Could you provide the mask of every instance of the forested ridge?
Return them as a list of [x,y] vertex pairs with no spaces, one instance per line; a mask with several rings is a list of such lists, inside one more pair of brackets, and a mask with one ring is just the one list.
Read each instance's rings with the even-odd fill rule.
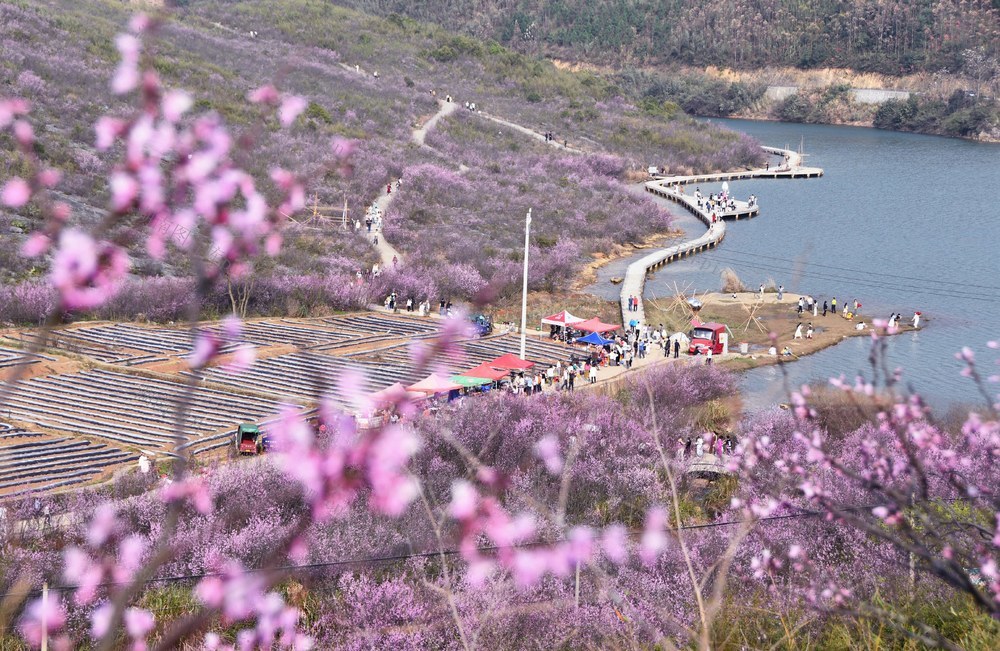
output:
[[1000,0],[653,0],[336,0],[342,4],[382,15],[393,13],[440,24],[518,48],[619,65],[637,65],[670,62],[699,66],[712,65],[747,68],[775,65],[802,67],[844,67],[892,75],[923,71],[960,71],[974,77],[983,71],[970,62],[966,50],[979,50],[994,63],[1000,51]]

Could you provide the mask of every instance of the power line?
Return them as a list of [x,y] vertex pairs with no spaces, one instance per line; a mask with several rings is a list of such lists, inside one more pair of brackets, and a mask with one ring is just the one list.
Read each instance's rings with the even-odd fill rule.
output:
[[[868,275],[874,274],[883,277],[890,277],[924,283],[932,283],[964,286],[992,290],[1000,292],[1000,286],[981,285],[959,281],[953,281],[901,275],[882,272],[872,272],[868,270],[863,270],[811,262],[804,262],[810,266],[821,267],[835,270]],[[785,262],[796,264],[803,263],[803,261],[738,250],[727,247],[727,252]]]
[[[883,282],[869,279],[860,279],[806,270],[797,272],[804,276],[825,280],[913,293],[920,295],[974,300],[982,302],[995,303],[1000,302],[996,296],[990,296],[979,293],[966,292],[962,290],[945,290],[940,287],[941,291],[935,291],[917,286]],[[721,252],[713,252],[713,259],[732,264],[745,266],[765,271],[776,271],[788,274],[795,273],[787,268],[764,263],[750,261],[737,258],[725,257],[725,251]]]
[[[242,570],[244,574],[267,572],[283,572],[292,573],[325,568],[384,563],[392,563],[415,559],[459,555],[462,551],[455,549],[449,549],[387,556],[331,561],[323,561],[305,564],[277,566],[272,568],[250,568]],[[226,575],[221,572],[206,572],[201,573],[152,578],[142,582],[146,585],[160,583],[173,583]],[[792,519],[826,516],[826,511],[803,511],[797,513],[760,518],[752,522],[762,523]],[[751,522],[747,520],[732,520],[723,522],[685,525],[671,531],[697,530],[740,525]],[[502,549],[523,549],[549,545],[554,543],[549,541],[527,542],[507,547],[491,546],[477,547],[478,552],[496,552]],[[33,590],[20,593],[8,592],[0,595],[0,601],[16,594],[25,598],[40,594],[42,590]],[[49,591],[63,592],[78,589],[79,585],[48,586]],[[845,506],[841,511],[856,511],[869,510],[881,505]],[[129,585],[128,581],[111,581],[98,584],[99,588]],[[642,535],[643,531],[630,531],[626,534],[631,538],[636,538]]]

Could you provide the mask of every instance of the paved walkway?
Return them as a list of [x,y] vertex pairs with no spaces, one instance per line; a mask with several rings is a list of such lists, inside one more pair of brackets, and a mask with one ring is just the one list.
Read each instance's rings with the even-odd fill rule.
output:
[[475,115],[502,125],[542,142],[557,149],[563,150],[570,153],[581,154],[586,152],[573,146],[566,144],[562,141],[556,139],[550,140],[546,140],[545,135],[534,130],[481,111],[476,111]]
[[[676,191],[676,187],[694,183],[702,183],[757,178],[816,178],[823,175],[822,168],[802,167],[802,156],[794,151],[771,147],[762,147],[769,153],[780,156],[785,160],[781,166],[733,172],[724,172],[709,174],[662,177],[644,184],[647,191],[679,203],[701,220],[709,228],[702,236],[653,252],[634,262],[627,268],[620,292],[620,304],[623,323],[627,324],[634,319],[641,325],[646,323],[642,297],[646,276],[649,271],[679,259],[713,247],[723,240],[726,230],[724,219],[756,215],[756,205],[753,212],[744,202],[738,202],[736,210],[722,213],[723,218],[713,223],[708,208],[698,208],[696,200],[692,195]],[[632,295],[640,298],[636,311],[629,310],[628,300]]]
[[455,112],[458,106],[454,101],[450,102],[442,100],[438,100],[439,110],[421,126],[412,132],[412,138],[418,145],[425,146],[425,140],[428,133],[434,129],[440,119]]
[[[421,126],[413,130],[412,135],[413,141],[422,147],[432,149],[425,142],[426,137],[442,118],[454,112],[458,106],[454,102],[438,100],[439,110]],[[381,270],[390,269],[394,258],[401,264],[403,260],[402,254],[390,243],[386,239],[381,229],[373,230],[370,235],[374,239],[377,235],[378,241],[374,245],[379,255]],[[394,184],[392,193],[382,193],[373,203],[380,209],[384,220],[387,214],[387,210],[402,188]]]

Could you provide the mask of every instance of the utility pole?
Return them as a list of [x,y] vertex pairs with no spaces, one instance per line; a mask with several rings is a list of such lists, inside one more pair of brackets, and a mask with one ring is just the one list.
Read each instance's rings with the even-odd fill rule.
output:
[[47,582],[43,582],[42,595],[42,610],[41,625],[41,651],[47,651],[47,644],[48,628],[47,624],[48,610],[48,589]]
[[521,337],[520,346],[520,359],[525,361],[526,349],[526,314],[527,304],[528,270],[529,242],[531,219],[531,209],[529,208],[526,218],[525,229],[524,262],[522,296],[522,310],[520,332]]

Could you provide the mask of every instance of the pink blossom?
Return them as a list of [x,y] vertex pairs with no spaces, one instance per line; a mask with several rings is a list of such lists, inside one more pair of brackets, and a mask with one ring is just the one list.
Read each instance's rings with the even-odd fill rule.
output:
[[16,120],[13,125],[14,136],[18,143],[22,148],[27,149],[33,146],[35,138],[34,131],[30,123],[24,120]]
[[4,99],[0,98],[0,130],[8,128],[13,121],[15,117],[27,114],[30,109],[30,105],[26,100],[20,99]]
[[473,517],[476,509],[478,496],[476,491],[470,482],[463,480],[456,480],[452,482],[451,489],[452,497],[449,508],[449,511],[452,517],[459,520],[465,520]]
[[49,236],[43,233],[37,232],[31,234],[22,246],[21,253],[26,257],[36,257],[48,251],[51,245],[51,240]]
[[170,90],[164,96],[162,102],[162,110],[164,118],[169,122],[174,123],[178,122],[181,118],[193,105],[193,100],[189,93],[182,90]]
[[29,644],[34,647],[41,646],[43,629],[50,635],[61,630],[66,623],[66,612],[58,595],[50,594],[44,601],[40,598],[33,601],[28,605],[19,625],[19,630]]
[[626,546],[627,538],[627,531],[623,525],[619,524],[614,524],[605,528],[602,534],[601,541],[601,546],[604,553],[614,564],[622,564],[627,558],[627,550]]
[[160,492],[160,497],[163,502],[168,504],[173,502],[186,500],[190,502],[197,512],[204,514],[211,512],[213,501],[208,487],[202,479],[189,477],[183,481],[172,482],[163,487]]
[[129,264],[125,252],[120,248],[105,242],[98,244],[89,235],[74,229],[66,229],[61,232],[57,251],[53,260],[51,275],[52,284],[59,290],[66,309],[90,309],[103,304],[116,293],[127,272]]
[[31,197],[31,189],[27,181],[19,177],[14,177],[7,181],[0,193],[0,203],[15,209],[20,208],[27,204]]
[[640,556],[643,562],[648,565],[653,563],[666,547],[667,539],[663,529],[666,523],[666,510],[658,506],[650,508],[647,512],[644,530],[640,543]]
[[110,179],[111,201],[112,209],[116,212],[123,212],[130,208],[134,202],[139,192],[139,185],[135,178],[130,174],[121,171],[113,173]]
[[117,524],[115,510],[112,505],[105,503],[97,508],[88,526],[87,537],[88,542],[91,546],[96,548],[102,546],[110,536]]
[[124,582],[130,580],[134,574],[141,566],[146,548],[146,540],[142,537],[135,534],[124,539],[119,546],[118,562],[114,569],[115,580],[119,582]]
[[293,95],[287,95],[282,100],[279,110],[279,119],[282,125],[286,127],[290,126],[306,107],[307,103],[303,98]]
[[96,143],[96,148],[100,151],[104,151],[108,149],[113,145],[115,140],[124,132],[126,126],[124,121],[119,119],[107,116],[103,116],[95,123]]
[[559,453],[559,444],[558,440],[555,436],[549,435],[539,440],[535,446],[535,452],[538,457],[542,459],[547,469],[551,474],[555,475],[559,474],[562,469],[563,461]]
[[117,94],[125,94],[135,89],[139,82],[138,58],[141,45],[138,39],[134,36],[126,34],[120,34],[116,39],[116,46],[122,56],[122,60],[115,72],[111,85],[112,91]]
[[143,651],[146,647],[144,641],[149,632],[155,627],[155,618],[148,610],[132,607],[125,610],[124,615],[124,620],[125,628],[129,636],[135,643],[132,647],[134,651]]
[[62,173],[58,170],[53,168],[46,168],[39,173],[38,178],[40,184],[46,188],[53,188],[58,184],[62,177]]
[[91,615],[91,637],[95,639],[100,639],[104,637],[110,629],[114,608],[112,603],[108,602],[101,605],[94,610]]
[[63,567],[64,578],[77,586],[73,601],[80,605],[88,604],[95,598],[98,587],[104,576],[104,571],[101,565],[93,560],[87,552],[77,547],[69,547],[63,554]]
[[272,104],[278,101],[278,91],[271,85],[264,85],[249,93],[248,100],[253,103],[258,104],[262,103],[267,104]]

